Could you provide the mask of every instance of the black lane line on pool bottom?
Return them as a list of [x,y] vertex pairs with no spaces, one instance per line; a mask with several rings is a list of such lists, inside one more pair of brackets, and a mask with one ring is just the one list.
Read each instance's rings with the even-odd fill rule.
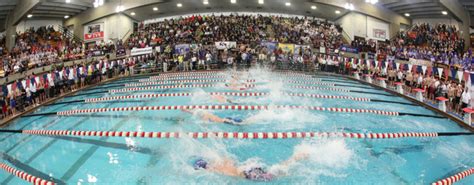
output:
[[[0,155],[2,158],[3,159],[7,161],[18,169],[25,172],[29,174],[45,180],[52,181],[57,184],[59,185],[63,185],[67,184],[63,181],[59,179],[53,178],[55,177],[50,177],[49,175],[42,172],[12,157],[7,154],[2,152]],[[11,175],[1,183],[3,184],[1,185],[6,184],[13,178],[13,175]]]
[[399,104],[413,106],[419,106],[419,105],[411,103],[398,102],[394,101],[382,100],[374,99],[370,99],[370,102],[375,102],[388,103]]
[[[29,158],[26,163],[28,163],[32,161],[40,155],[47,149],[52,145],[58,141],[59,140],[54,140],[50,141],[42,147]],[[68,130],[73,129],[77,127],[85,121],[91,117],[86,117],[80,120],[72,126],[67,128]],[[7,184],[12,178],[14,176],[10,175],[10,177],[3,182],[2,181],[2,185],[3,183]],[[20,145],[14,145],[14,146],[7,150],[6,153],[10,152],[11,151],[16,147]],[[21,142],[23,142],[30,138],[33,134],[22,139]],[[111,105],[107,105],[106,108],[110,106]]]
[[[68,170],[65,172],[61,178],[62,180],[67,181],[76,174],[76,173],[80,168],[100,147],[101,146],[95,145],[94,145],[88,149],[84,154],[79,157],[74,164],[70,166]],[[120,129],[130,118],[126,118],[115,124],[109,131],[116,131]],[[110,137],[100,137],[99,140],[105,142]]]
[[399,113],[400,116],[410,116],[425,117],[435,118],[446,119],[444,118],[448,119],[447,118],[442,116],[428,115],[423,114],[407,113]]

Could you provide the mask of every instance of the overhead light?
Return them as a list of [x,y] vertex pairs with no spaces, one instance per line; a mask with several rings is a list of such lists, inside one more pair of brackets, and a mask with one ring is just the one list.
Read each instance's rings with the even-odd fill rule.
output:
[[344,8],[352,11],[353,9],[354,11],[354,5],[351,3],[345,3]]
[[291,6],[291,3],[290,2],[286,2],[285,5],[286,6]]
[[124,11],[124,9],[125,9],[123,5],[118,5],[115,10],[117,14],[118,13]]
[[237,3],[236,2],[236,0],[231,0],[230,2],[233,4]]
[[258,0],[258,4],[264,4],[264,0]]
[[204,5],[208,5],[209,3],[209,1],[208,0],[204,0],[203,3]]
[[65,15],[64,18],[67,19],[69,18],[69,15]]
[[65,0],[66,3],[70,3],[72,1],[70,0]]
[[375,4],[379,1],[377,0],[365,0],[366,3]]
[[409,17],[411,15],[408,13],[403,14],[407,17]]
[[313,5],[312,7],[311,5],[311,9],[315,10],[316,8],[317,10],[317,7]]
[[27,17],[27,18],[31,18],[33,15],[32,14],[28,14]]
[[182,4],[181,3],[177,3],[177,7],[182,7]]
[[94,8],[96,8],[103,5],[104,4],[104,0],[94,0],[93,4]]
[[341,12],[338,10],[335,11],[336,14],[340,14]]
[[131,12],[130,15],[135,16],[135,12]]
[[153,11],[158,11],[158,7],[153,7]]
[[447,15],[449,13],[447,11],[443,11],[441,12],[443,15]]

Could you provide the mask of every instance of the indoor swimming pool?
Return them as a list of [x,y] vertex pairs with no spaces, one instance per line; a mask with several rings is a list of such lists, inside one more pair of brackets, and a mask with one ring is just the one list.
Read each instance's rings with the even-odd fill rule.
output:
[[[239,184],[260,183],[283,184],[293,183],[302,184],[397,184],[430,184],[474,166],[474,142],[471,136],[433,137],[415,137],[380,139],[360,139],[344,137],[302,137],[301,133],[394,133],[417,132],[425,133],[468,132],[453,121],[406,99],[374,87],[347,78],[316,73],[272,72],[262,69],[252,69],[248,71],[218,71],[171,73],[154,76],[126,77],[78,92],[74,95],[62,98],[14,121],[2,129],[29,131],[22,133],[0,133],[1,150],[4,163],[38,177],[60,184],[191,184],[210,181],[214,184]],[[137,132],[138,137],[121,135],[93,136],[77,136],[63,132],[46,135],[37,135],[36,130],[61,131],[100,131]],[[0,173],[0,184],[27,184],[27,182],[8,173]],[[266,172],[259,180],[246,178],[250,170],[260,168]],[[239,175],[227,171],[217,166],[233,166]],[[462,180],[459,184],[474,184],[474,176]],[[204,162],[214,167],[206,169],[196,161]],[[145,132],[165,132],[163,136],[151,133]],[[88,135],[92,132],[83,132],[75,135]]]

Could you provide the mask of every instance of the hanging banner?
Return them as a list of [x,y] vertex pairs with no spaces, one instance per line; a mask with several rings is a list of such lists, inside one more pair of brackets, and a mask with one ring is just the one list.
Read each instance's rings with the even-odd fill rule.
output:
[[396,70],[399,70],[400,63],[395,63],[396,65]]
[[440,79],[441,79],[443,72],[443,68],[438,68],[438,75]]
[[426,74],[427,66],[422,66],[422,71],[424,76]]
[[135,56],[139,55],[150,54],[153,52],[153,48],[151,47],[148,47],[144,48],[133,48],[131,51],[131,56]]
[[272,52],[277,49],[277,44],[279,43],[275,42],[262,42],[259,44],[263,47],[266,47],[268,52]]
[[351,46],[344,45],[340,47],[340,51],[344,52],[355,53],[355,54],[359,53],[358,49],[356,48],[351,47]]
[[89,41],[103,40],[104,38],[105,33],[104,32],[104,23],[93,23],[95,24],[91,24],[84,26],[84,41],[88,42]]
[[294,45],[295,50],[294,54],[296,55],[300,53],[301,51],[301,53],[304,52],[305,49],[309,49],[312,48],[308,45]]
[[175,48],[175,53],[179,54],[183,54],[187,52],[189,52],[190,48],[189,44],[178,44],[180,45],[176,45]]
[[229,49],[235,48],[237,47],[237,43],[235,42],[229,41],[226,41],[222,42],[215,42],[215,47],[220,50]]
[[294,53],[294,44],[286,44],[280,43],[279,42],[278,47],[282,49],[282,51],[283,51],[287,53]]
[[463,71],[457,71],[457,76],[460,84],[462,82],[463,78]]

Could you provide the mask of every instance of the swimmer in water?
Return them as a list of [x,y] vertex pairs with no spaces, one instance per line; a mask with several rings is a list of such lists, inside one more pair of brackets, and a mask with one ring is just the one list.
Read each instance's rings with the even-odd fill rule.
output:
[[226,97],[222,95],[216,94],[212,94],[211,97],[213,99],[220,103],[230,103],[234,104],[235,103]]
[[271,168],[272,170],[268,171],[262,167],[258,166],[248,167],[246,168],[242,166],[236,166],[236,162],[231,159],[225,159],[221,161],[217,161],[207,160],[203,158],[200,158],[194,161],[193,166],[195,170],[199,170],[203,169],[212,172],[234,177],[239,177],[255,181],[270,181],[274,179],[279,176],[284,176],[288,174],[281,172],[295,164],[296,162],[307,159],[310,155],[307,153],[302,151],[296,152],[289,158],[289,159],[278,164],[273,165]]
[[226,117],[228,118],[222,118],[218,116],[203,110],[199,110],[199,109],[196,110],[182,109],[183,112],[189,113],[200,117],[201,120],[211,122],[218,123],[222,123],[234,125],[239,125],[243,123],[243,120],[238,118]]

